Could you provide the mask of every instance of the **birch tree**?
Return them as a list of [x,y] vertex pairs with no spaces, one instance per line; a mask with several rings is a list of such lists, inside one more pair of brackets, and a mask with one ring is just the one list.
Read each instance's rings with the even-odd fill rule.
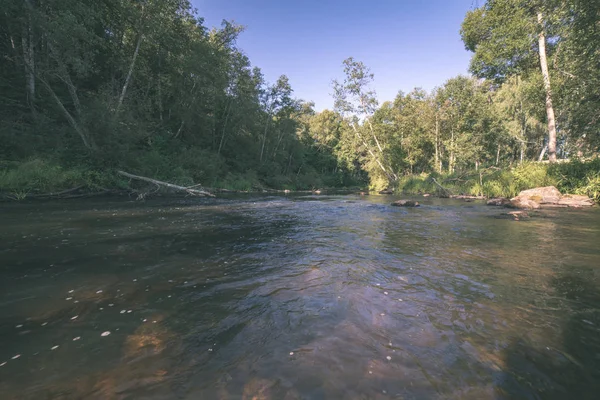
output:
[[548,64],[548,54],[547,37],[550,29],[549,18],[543,13],[548,10],[543,1],[511,0],[488,0],[485,5],[468,13],[462,25],[461,34],[466,48],[474,53],[471,63],[471,70],[476,76],[491,79],[502,82],[512,75],[522,74],[526,75],[537,69],[542,72],[545,95],[545,102],[548,136],[548,153],[550,162],[556,162],[556,148],[557,144],[556,121],[553,100],[552,81]]

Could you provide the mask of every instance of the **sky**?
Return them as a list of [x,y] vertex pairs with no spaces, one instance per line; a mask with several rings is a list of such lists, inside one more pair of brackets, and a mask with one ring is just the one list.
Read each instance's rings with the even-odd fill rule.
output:
[[430,90],[459,74],[467,74],[470,55],[465,49],[459,33],[461,23],[467,11],[478,5],[476,0],[246,0],[190,0],[208,27],[218,27],[224,18],[247,27],[238,40],[238,45],[250,59],[253,65],[260,68],[268,82],[274,83],[281,74],[287,75],[296,97],[308,101],[314,101],[317,110],[333,107],[331,83],[333,79],[343,80],[342,61],[351,56],[367,65],[375,75],[373,87],[380,102],[394,99],[400,90],[406,93],[417,87]]

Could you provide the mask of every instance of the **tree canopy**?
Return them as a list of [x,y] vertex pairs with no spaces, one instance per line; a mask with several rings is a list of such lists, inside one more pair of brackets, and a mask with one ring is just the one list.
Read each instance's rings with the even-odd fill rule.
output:
[[[473,52],[471,76],[456,76],[430,92],[417,88],[380,104],[371,86],[377,78],[362,61],[350,57],[342,62],[338,78],[332,82],[335,109],[317,112],[311,102],[296,98],[288,76],[269,83],[236,42],[245,28],[227,20],[217,29],[208,29],[187,0],[21,0],[0,0],[0,51],[3,61],[0,65],[0,158],[5,165],[39,158],[64,167],[81,167],[90,172],[122,169],[175,182],[248,189],[260,187],[307,188],[360,185],[369,180],[373,187],[387,187],[406,174],[426,172],[449,172],[489,165],[503,166],[550,156],[568,157],[595,154],[600,144],[600,72],[599,0],[554,0],[550,1],[492,0],[468,12],[460,30],[466,48]],[[552,122],[555,117],[556,147],[552,149]]]

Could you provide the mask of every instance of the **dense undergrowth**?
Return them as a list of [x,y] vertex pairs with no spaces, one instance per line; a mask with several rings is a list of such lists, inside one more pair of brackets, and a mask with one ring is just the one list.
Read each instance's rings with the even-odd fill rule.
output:
[[553,164],[537,163],[527,163],[508,169],[489,168],[478,171],[465,171],[452,174],[439,174],[435,173],[406,176],[401,179],[396,187],[396,191],[410,194],[418,194],[429,193],[442,195],[443,190],[434,182],[436,181],[453,194],[457,194],[492,197],[512,197],[517,195],[520,191],[536,187],[555,185],[563,193],[587,195],[600,201],[600,158],[585,162],[578,160],[562,163]]
[[[39,158],[35,158],[24,162],[0,162],[0,195],[8,199],[21,200],[34,195],[55,193],[76,188],[91,193],[107,190],[125,190],[146,185],[145,183],[139,184],[117,174],[117,170],[98,168],[85,164],[65,166],[58,162]],[[147,160],[131,167],[137,174],[183,186],[192,186],[202,182],[203,187],[211,189],[224,189],[236,191],[259,191],[265,189],[307,190],[325,187],[329,188],[358,187],[365,184],[364,180],[338,175],[320,175],[312,168],[307,168],[305,173],[286,175],[272,174],[259,177],[257,171],[249,170],[244,173],[228,172],[220,174],[218,169],[208,171],[204,169],[199,171],[191,168],[186,168],[176,164],[172,166],[163,158],[157,158],[154,162]]]
[[[574,160],[570,162],[553,164],[537,163],[526,163],[509,169],[488,168],[477,171],[465,171],[452,174],[441,174],[435,173],[404,176],[394,189],[398,192],[409,194],[429,194],[445,195],[434,180],[455,195],[459,194],[491,197],[513,197],[523,190],[536,187],[554,185],[563,193],[588,195],[600,202],[600,158],[589,161]],[[96,170],[90,167],[82,166],[62,167],[58,163],[39,159],[33,159],[27,162],[17,163],[4,162],[0,164],[0,192],[6,197],[18,200],[28,196],[43,193],[54,193],[78,187],[90,192],[100,191],[106,189],[128,189],[132,184],[129,180],[118,175],[115,170]],[[345,182],[339,182],[337,177],[319,176],[313,171],[295,176],[273,176],[266,180],[260,179],[254,170],[244,173],[228,173],[223,176],[212,177],[205,186],[240,191],[255,191],[269,188],[276,189],[305,190],[320,187],[339,187]],[[145,170],[151,177],[185,186],[194,184],[193,172],[180,167],[168,170]],[[360,181],[348,182],[348,186],[360,186]]]

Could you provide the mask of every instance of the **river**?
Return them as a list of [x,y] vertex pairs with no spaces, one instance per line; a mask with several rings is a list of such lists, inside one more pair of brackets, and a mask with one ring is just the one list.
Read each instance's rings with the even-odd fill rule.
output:
[[0,204],[0,399],[563,399],[595,399],[600,389],[600,210],[545,210],[529,220],[516,221],[497,218],[504,211],[476,202],[421,198],[422,208],[390,208],[393,197],[340,195],[339,196],[234,196],[223,199],[159,199],[137,202],[114,199]]

